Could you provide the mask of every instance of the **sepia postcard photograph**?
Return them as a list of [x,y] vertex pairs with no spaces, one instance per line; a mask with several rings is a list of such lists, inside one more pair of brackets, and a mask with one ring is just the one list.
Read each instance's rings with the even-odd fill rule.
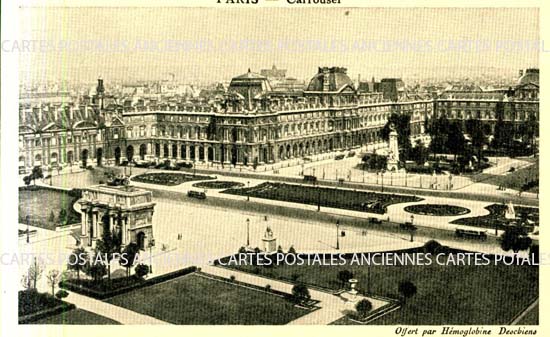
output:
[[545,50],[541,7],[368,7],[367,3],[319,0],[211,0],[192,5],[89,5],[20,1],[2,15],[2,252],[2,335],[37,337],[63,335],[115,334],[113,325],[134,325],[131,334],[184,335],[194,327],[206,334],[230,335],[331,334],[387,336],[544,336],[540,295],[546,250],[540,251],[539,169],[543,156],[539,75]]

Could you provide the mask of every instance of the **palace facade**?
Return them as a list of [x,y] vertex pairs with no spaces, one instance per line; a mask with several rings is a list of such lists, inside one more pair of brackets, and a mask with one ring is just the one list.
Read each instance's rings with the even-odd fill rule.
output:
[[119,101],[106,95],[100,79],[94,97],[85,97],[69,104],[20,104],[19,157],[20,172],[27,171],[34,166],[56,167],[68,165],[113,164],[136,160],[151,161],[166,160],[252,166],[305,157],[315,154],[358,148],[381,141],[380,132],[392,113],[411,115],[411,135],[423,135],[425,120],[443,114],[451,118],[477,118],[491,122],[496,121],[501,110],[504,116],[520,123],[531,116],[538,118],[538,78],[535,84],[532,76],[514,88],[493,92],[447,91],[439,95],[411,93],[402,90],[400,80],[390,79],[377,91],[358,91],[343,67],[321,67],[303,90],[274,89],[267,78],[251,71],[233,78],[227,90],[218,92],[207,99],[193,100],[147,100]]

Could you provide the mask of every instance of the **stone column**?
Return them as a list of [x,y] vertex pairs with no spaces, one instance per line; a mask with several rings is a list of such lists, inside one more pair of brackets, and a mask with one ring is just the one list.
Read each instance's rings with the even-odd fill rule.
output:
[[81,230],[81,234],[82,236],[86,236],[87,232],[87,227],[89,224],[89,212],[88,210],[82,211]]
[[94,239],[95,238],[97,238],[99,233],[99,228],[98,224],[99,220],[99,212],[94,212],[93,215],[92,220],[93,218],[92,225],[94,229],[93,234]]

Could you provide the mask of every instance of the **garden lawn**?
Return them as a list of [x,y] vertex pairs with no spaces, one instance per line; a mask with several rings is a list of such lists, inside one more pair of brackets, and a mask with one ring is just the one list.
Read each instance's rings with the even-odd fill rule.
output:
[[382,214],[386,213],[386,208],[393,204],[420,201],[423,199],[417,197],[404,195],[347,190],[334,188],[318,187],[278,183],[267,182],[250,188],[239,188],[222,191],[222,193],[234,194],[260,198],[316,205],[320,203],[321,206]]
[[518,323],[518,325],[538,325],[539,323],[539,305],[536,305],[533,309],[526,314]]
[[[453,224],[486,228],[493,229],[497,226],[499,230],[503,230],[507,227],[503,225],[511,221],[505,219],[505,212],[508,206],[501,204],[493,204],[486,207],[485,208],[491,213],[483,216],[459,218],[451,222]],[[521,218],[520,214],[525,214],[526,218],[532,221],[538,225],[539,223],[539,209],[532,207],[515,206],[514,208],[516,215]]]
[[[73,195],[69,192],[62,190],[57,190],[41,187],[19,188],[19,222],[26,225],[26,216],[30,215],[30,224],[34,226],[51,230],[55,230],[55,227],[60,225],[59,216],[61,209],[65,210],[67,214],[67,224],[79,223],[81,220],[80,214],[74,210],[73,205],[80,197],[75,194]],[[50,217],[53,212],[54,217],[54,221],[51,221]]]
[[475,179],[481,182],[497,186],[502,186],[510,189],[527,191],[528,192],[538,193],[539,189],[539,164],[537,160],[534,164],[524,168],[519,169],[513,172],[508,173],[505,175],[495,175],[481,174]]
[[196,175],[184,173],[177,173],[158,172],[154,173],[147,173],[136,176],[131,178],[131,180],[139,182],[153,184],[171,186],[175,186],[187,182],[201,180],[208,180],[215,179],[214,177],[202,175]]
[[117,325],[121,323],[113,320],[82,309],[74,309],[63,313],[48,317],[29,323],[30,324],[49,324],[82,325]]
[[[507,324],[516,315],[527,307],[538,295],[538,268],[534,266],[511,266],[501,265],[477,266],[473,265],[459,266],[444,266],[434,263],[430,265],[371,266],[371,293],[398,299],[398,284],[403,280],[410,280],[415,284],[418,290],[416,295],[409,299],[402,308],[378,319],[370,324],[379,325],[416,324],[423,325],[441,325],[445,324],[458,325],[472,325]],[[346,269],[352,271],[355,278],[359,280],[357,287],[360,292],[365,292],[368,288],[368,267],[347,264],[343,266],[310,266],[287,265],[267,267],[241,266],[233,268],[263,276],[294,282],[302,282],[307,284],[336,290],[341,288],[343,284],[337,279],[338,271]]]
[[258,324],[271,325],[285,324],[309,312],[308,310],[295,307],[290,301],[278,296],[211,279],[195,274],[191,274],[163,283],[143,288],[108,299],[106,302],[174,324],[219,325],[227,324],[252,325]]

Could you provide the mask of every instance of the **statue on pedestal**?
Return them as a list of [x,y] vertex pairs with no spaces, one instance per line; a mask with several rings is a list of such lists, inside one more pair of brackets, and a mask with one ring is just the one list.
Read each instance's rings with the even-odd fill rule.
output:
[[395,129],[395,127],[392,123],[390,126],[389,141],[389,152],[387,164],[387,170],[391,171],[395,170],[396,171],[398,170],[399,154],[398,138],[398,134]]
[[514,207],[511,201],[510,201],[507,206],[507,208],[505,212],[505,218],[511,220],[516,219],[516,215]]
[[267,253],[272,253],[277,251],[277,248],[276,239],[274,236],[273,232],[269,226],[268,226],[265,231],[264,236],[262,239],[264,246],[264,252]]

